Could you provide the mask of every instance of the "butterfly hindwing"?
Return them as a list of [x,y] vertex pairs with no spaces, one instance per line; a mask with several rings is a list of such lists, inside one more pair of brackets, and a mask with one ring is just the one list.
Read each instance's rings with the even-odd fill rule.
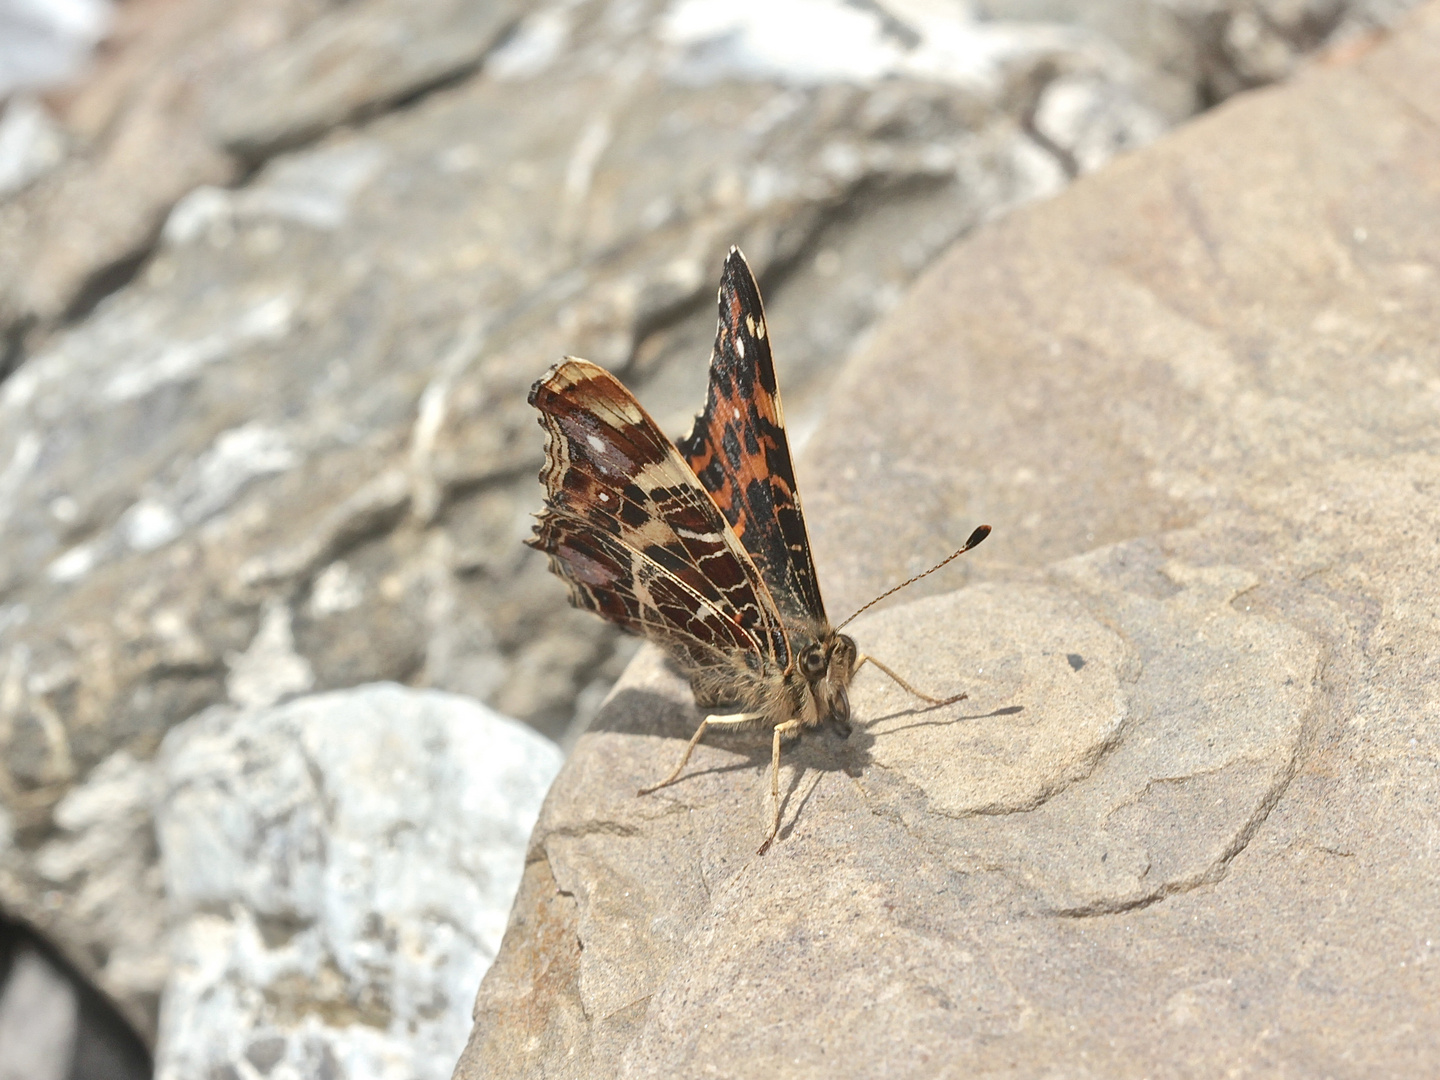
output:
[[690,436],[677,446],[749,553],[787,623],[792,626],[826,622],[798,493],[759,289],[741,252],[732,247],[724,267],[719,294],[719,318],[706,405]]
[[625,387],[601,367],[570,357],[553,368],[533,387],[529,402],[537,408],[550,438],[542,477],[548,496],[530,544],[549,554],[553,570],[570,586],[572,602],[659,643],[699,667],[733,662],[740,653],[756,668],[789,665],[789,646],[774,602],[742,544],[679,453]]

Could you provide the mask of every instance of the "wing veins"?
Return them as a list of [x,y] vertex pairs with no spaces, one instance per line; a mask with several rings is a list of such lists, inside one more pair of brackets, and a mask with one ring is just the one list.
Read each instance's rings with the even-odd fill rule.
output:
[[[600,366],[569,356],[535,385],[530,400],[539,409],[552,444],[542,476],[548,496],[541,523],[549,516],[577,535],[618,547],[716,614],[748,643],[756,656],[789,669],[793,662],[789,627],[760,568],[686,460],[624,386]],[[637,536],[690,568],[714,593],[709,596],[633,542]],[[733,561],[741,579],[726,586],[704,571],[702,562],[724,555]],[[638,622],[639,627],[672,637],[682,636],[713,653],[715,648],[686,634],[682,624]],[[705,523],[702,534],[674,519],[682,511]],[[572,473],[589,485],[592,493],[568,491],[567,479]],[[578,408],[573,392],[587,381],[597,384]],[[627,523],[617,512],[626,505],[636,509],[642,524]],[[624,494],[630,483],[646,494],[647,503],[639,503]],[[740,604],[727,594],[743,585],[750,595]],[[738,619],[754,606],[755,626],[747,628]],[[601,492],[616,500],[615,512],[598,499]],[[696,551],[698,542],[713,545],[710,550]],[[550,548],[543,548],[554,558],[569,562]],[[719,542],[704,539],[714,533]]]
[[[726,603],[723,607],[713,599],[707,598],[644,551],[626,542],[622,534],[608,534],[610,539],[680,588],[695,600],[734,628],[738,633],[750,641],[756,653],[760,655],[767,655],[767,650],[748,629],[743,626],[733,614],[733,605]],[[588,529],[592,523],[570,511],[556,508],[550,511],[555,518],[576,524],[582,529]],[[719,655],[720,650],[701,641],[702,646]]]

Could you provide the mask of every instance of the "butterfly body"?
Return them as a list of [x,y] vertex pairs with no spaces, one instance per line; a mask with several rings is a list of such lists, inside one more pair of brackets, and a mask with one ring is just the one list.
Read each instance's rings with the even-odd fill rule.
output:
[[[549,438],[541,478],[548,497],[528,543],[549,555],[551,570],[568,585],[571,602],[665,648],[687,674],[698,705],[736,710],[705,717],[675,771],[656,788],[673,782],[708,726],[770,728],[775,819],[762,851],[774,839],[779,821],[778,765],[781,741],[828,722],[846,736],[850,730],[849,685],[862,663],[872,662],[913,691],[880,662],[860,655],[853,639],[833,627],[824,611],[799,501],[760,295],[744,257],[733,247],[722,272],[717,333],[706,405],[689,437],[673,443],[616,377],[583,359],[565,358],[536,382],[529,397]],[[981,527],[966,548],[989,532]]]
[[[755,715],[754,726],[774,727],[789,721],[798,721],[802,728],[815,728],[827,721],[845,737],[850,733],[849,687],[859,653],[852,638],[827,628],[809,632],[795,630],[792,642],[799,646],[799,661],[787,670],[754,671],[736,664],[707,666],[689,671],[690,685],[698,705],[706,708],[728,706]],[[814,657],[808,670],[804,660]]]

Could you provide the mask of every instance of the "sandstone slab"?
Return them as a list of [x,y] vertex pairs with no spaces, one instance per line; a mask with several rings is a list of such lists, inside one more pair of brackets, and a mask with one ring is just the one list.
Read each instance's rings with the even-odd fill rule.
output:
[[864,723],[848,742],[817,736],[787,756],[781,838],[764,858],[754,855],[766,814],[768,745],[738,737],[702,747],[681,784],[641,799],[634,788],[664,774],[699,717],[678,676],[647,651],[579,742],[542,811],[507,940],[477,999],[475,1029],[456,1076],[1011,1076],[1418,1075],[1440,1064],[1440,901],[1433,868],[1440,786],[1434,598],[1440,591],[1437,326],[1440,9],[1430,4],[1388,42],[1304,72],[1285,88],[1249,95],[959,244],[908,292],[843,375],[799,468],[816,555],[833,614],[843,614],[955,546],[979,520],[997,529],[968,562],[925,583],[936,594],[856,622],[861,645],[934,688],[965,688],[969,700],[926,712],[867,671],[853,697]]
[[[391,679],[473,695],[563,741],[582,729],[632,652],[605,627],[567,608],[560,588],[519,544],[537,500],[538,435],[523,392],[554,355],[576,350],[620,370],[673,432],[683,428],[701,397],[714,271],[727,244],[740,241],[761,273],[778,336],[796,444],[816,428],[840,361],[952,240],[1012,206],[1052,192],[1227,91],[1175,52],[1174,30],[1191,56],[1250,9],[1202,6],[1192,23],[1141,4],[1136,18],[1160,32],[1117,39],[1093,10],[1061,4],[983,21],[950,4],[563,2],[522,9],[503,3],[129,0],[82,83],[6,106],[0,144],[0,688],[0,903],[47,935],[150,1036],[167,967],[149,799],[154,754],[170,728],[216,704],[258,709],[297,694]],[[1030,785],[977,776],[937,800],[1026,799],[1071,779],[1110,737],[1104,718],[1069,740],[1053,726],[1036,731],[1030,759],[1054,752],[1068,762]],[[1262,26],[1298,26],[1312,9],[1269,7]],[[1334,9],[1337,29],[1364,4]],[[815,48],[835,32],[847,48]]]

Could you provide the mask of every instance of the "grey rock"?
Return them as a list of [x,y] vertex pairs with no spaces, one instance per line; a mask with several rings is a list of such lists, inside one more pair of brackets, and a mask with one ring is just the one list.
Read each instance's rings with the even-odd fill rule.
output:
[[142,1029],[153,1028],[158,1002],[168,971],[163,889],[154,838],[152,810],[156,795],[155,767],[121,749],[99,764],[54,807],[55,832],[32,853],[34,871],[48,888],[43,898],[51,920],[75,929],[69,948],[95,958],[89,971],[96,986],[127,1008],[130,1021]]
[[74,992],[67,980],[34,949],[24,949],[13,958],[0,1000],[0,1049],[0,1080],[61,1080],[70,1075],[78,1008]]
[[270,604],[263,612],[259,629],[246,651],[229,659],[230,670],[226,683],[226,692],[231,701],[244,707],[261,707],[274,704],[283,698],[310,689],[314,682],[314,673],[309,662],[295,652],[290,611],[281,604]]
[[1173,121],[1237,93],[1292,76],[1310,55],[1344,49],[1395,24],[1411,5],[1384,0],[1189,0],[1178,3],[1155,3],[1147,0],[978,0],[976,12],[995,20],[1050,22],[1082,27],[1119,46],[1136,65],[1132,78],[1148,102]]
[[218,137],[231,149],[247,158],[263,157],[278,148],[309,140],[341,123],[373,112],[477,68],[499,38],[517,22],[525,6],[512,0],[431,0],[422,4],[383,0],[365,0],[326,11],[283,47],[268,52],[244,74],[217,114]]
[[468,1031],[472,990],[496,951],[521,870],[527,835],[561,756],[553,744],[517,723],[456,695],[376,685],[299,699],[265,710],[214,709],[177,728],[167,738],[157,763],[164,780],[157,819],[168,904],[175,922],[173,971],[163,1002],[156,1076],[179,1079],[231,1069],[239,1076],[447,1077]]
[[682,678],[645,649],[557,777],[542,814],[507,938],[478,995],[475,1030],[455,1076],[1279,1075],[1398,1075],[1429,1071],[1440,1058],[1433,976],[1440,913],[1431,863],[1440,778],[1434,716],[1440,550],[1436,546],[1436,254],[1440,7],[1429,4],[1389,41],[1247,98],[1102,169],[1049,202],[1018,210],[954,247],[916,282],[843,372],[797,470],[830,612],[840,617],[957,545],[980,520],[997,530],[970,558],[915,587],[920,599],[872,612],[852,625],[859,644],[931,691],[968,691],[962,703],[930,710],[866,668],[852,690],[857,729],[848,742],[823,734],[786,751],[780,841],[757,858],[769,807],[769,745],[754,736],[706,739],[678,784],[643,798],[633,792],[667,774],[700,716]]
[[[183,193],[202,183],[226,183],[235,176],[235,165],[211,137],[210,112],[241,69],[306,6],[302,0],[277,0],[241,8],[209,0],[179,4],[119,4],[108,27],[107,48],[90,61],[84,78],[46,97],[62,142],[63,156],[47,151],[45,171],[0,200],[0,338],[20,353],[39,345],[67,313],[83,310],[129,274],[152,245],[163,214]],[[94,4],[71,5],[71,12],[83,12]]]
[[1092,76],[1069,75],[1051,80],[1038,98],[1032,120],[1034,132],[1061,155],[1069,171],[1074,174],[1093,171],[1120,153],[1138,148],[1158,137],[1168,126],[1161,115],[1123,92],[1109,81]]
[[5,0],[0,5],[0,102],[17,90],[50,87],[74,77],[88,59],[95,45],[105,36],[113,16],[110,0],[83,0],[77,3],[52,3]]
[[65,156],[64,135],[55,124],[42,103],[30,97],[17,96],[8,101],[0,115],[0,200],[22,189],[57,166]]
[[142,264],[168,211],[196,187],[230,185],[262,149],[318,134],[474,68],[503,31],[518,18],[518,10],[506,3],[461,3],[445,0],[403,5],[380,0],[334,7],[309,0],[274,0],[239,6],[212,0],[119,6],[111,26],[102,18],[76,22],[76,17],[109,10],[98,2],[68,5],[69,31],[42,37],[55,49],[24,37],[35,11],[0,11],[0,24],[12,17],[0,44],[0,101],[14,86],[70,74],[108,28],[107,49],[92,63],[85,79],[56,97],[65,153],[46,146],[44,175],[34,174],[25,189],[0,185],[0,340],[29,340],[33,351],[68,314],[87,309]]

